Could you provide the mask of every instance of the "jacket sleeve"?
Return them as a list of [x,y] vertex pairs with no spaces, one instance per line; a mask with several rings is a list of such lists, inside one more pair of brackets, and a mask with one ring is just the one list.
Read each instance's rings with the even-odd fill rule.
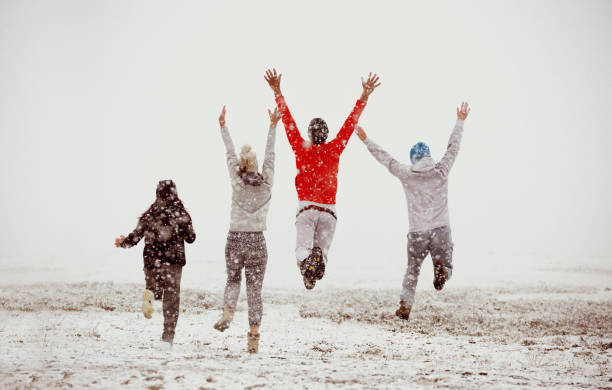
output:
[[338,153],[342,153],[346,146],[363,111],[365,107],[366,103],[358,99],[352,111],[345,121],[342,127],[335,138],[330,142],[331,147],[337,151]]
[[384,150],[372,140],[369,137],[364,140],[366,147],[376,160],[388,169],[390,173],[398,178],[403,181],[407,180],[409,176],[410,172],[410,167],[406,165],[401,163],[392,157],[389,153]]
[[239,180],[238,171],[238,161],[233,143],[227,127],[223,127],[221,130],[222,137],[226,148],[226,156],[228,169],[231,181],[235,181]]
[[192,220],[189,214],[185,211],[185,215],[183,216],[184,220],[184,223],[182,227],[182,237],[186,242],[190,244],[194,242],[196,238],[196,234],[193,227]]
[[265,152],[265,156],[262,168],[262,172],[264,179],[269,185],[273,184],[274,169],[275,157],[275,150],[276,126],[270,126],[268,135],[267,140]]
[[447,176],[451,169],[457,156],[460,146],[463,131],[463,127],[464,121],[458,119],[453,130],[450,137],[446,152],[443,157],[437,165],[438,170],[442,173],[443,176]]
[[285,100],[284,96],[280,96],[276,98],[277,106],[281,112],[282,116],[282,120],[284,125],[288,140],[294,152],[298,151],[303,147],[304,141],[299,132],[296,124],[290,112]]
[[144,235],[145,229],[146,231],[146,226],[144,221],[144,217],[141,217],[138,222],[137,226],[123,241],[120,246],[123,248],[129,248],[137,245]]

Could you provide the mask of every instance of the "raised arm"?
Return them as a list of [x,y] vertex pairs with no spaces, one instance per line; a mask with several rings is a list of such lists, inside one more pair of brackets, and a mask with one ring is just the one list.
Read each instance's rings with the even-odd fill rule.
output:
[[343,125],[334,140],[330,141],[330,145],[340,153],[343,151],[355,128],[355,126],[358,122],[359,118],[365,107],[370,94],[380,85],[379,81],[379,77],[375,74],[370,73],[366,82],[361,78],[363,90],[361,97],[356,103],[352,111],[345,121]]
[[224,105],[221,114],[219,118],[219,125],[220,123],[222,137],[226,148],[226,156],[228,169],[230,177],[233,181],[239,179],[238,174],[238,160],[236,155],[235,150],[229,131],[226,126],[225,116],[226,112],[226,108]]
[[281,114],[288,140],[294,152],[302,148],[304,141],[299,132],[296,124],[291,114],[281,91],[280,82],[282,74],[278,74],[274,68],[273,70],[267,70],[264,78],[268,83],[274,93],[277,107]]
[[364,143],[369,151],[377,161],[387,168],[389,172],[403,181],[408,178],[410,171],[410,167],[401,163],[395,159],[372,140],[368,138],[365,132],[361,126],[357,126],[356,133],[357,131],[358,136]]
[[270,118],[270,126],[268,135],[267,140],[265,152],[265,156],[262,168],[262,174],[265,180],[269,185],[273,184],[275,154],[274,150],[276,133],[276,127],[278,122],[281,118],[280,112],[277,107],[272,111],[268,110]]
[[467,102],[462,102],[461,108],[457,108],[457,120],[454,128],[451,134],[447,148],[447,149],[443,157],[437,165],[438,170],[445,176],[450,172],[458,153],[460,146],[463,130],[464,121],[467,117],[470,111],[470,109]]

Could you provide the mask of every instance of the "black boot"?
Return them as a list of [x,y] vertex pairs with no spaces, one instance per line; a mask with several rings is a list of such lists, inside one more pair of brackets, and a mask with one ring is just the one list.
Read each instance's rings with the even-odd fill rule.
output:
[[439,264],[434,266],[434,278],[433,283],[436,290],[442,290],[446,281],[448,278],[448,274],[446,269],[443,265]]
[[309,257],[300,262],[300,271],[303,278],[303,281],[306,289],[310,290],[314,288],[316,281],[316,279],[313,272],[314,268],[309,263]]
[[319,247],[314,247],[311,252],[311,253],[305,260],[301,262],[300,268],[304,281],[305,286],[308,290],[314,288],[316,281],[322,279],[324,275],[325,271],[325,263],[323,258],[322,251]]

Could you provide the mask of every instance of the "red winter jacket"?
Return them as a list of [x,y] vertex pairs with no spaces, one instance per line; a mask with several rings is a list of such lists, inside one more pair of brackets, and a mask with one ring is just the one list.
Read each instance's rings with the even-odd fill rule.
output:
[[279,96],[276,100],[278,107],[282,114],[282,119],[289,142],[295,154],[298,172],[295,181],[299,201],[309,201],[324,204],[336,204],[337,180],[339,158],[352,134],[362,112],[365,107],[365,102],[358,100],[336,137],[332,141],[318,145],[304,140],[300,134],[283,96]]

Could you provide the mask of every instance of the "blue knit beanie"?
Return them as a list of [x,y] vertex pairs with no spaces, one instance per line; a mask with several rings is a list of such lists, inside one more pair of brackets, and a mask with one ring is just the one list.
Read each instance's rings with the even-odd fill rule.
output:
[[414,164],[424,157],[431,157],[430,152],[428,145],[422,142],[419,142],[413,146],[410,151],[410,159],[412,163],[413,164]]

